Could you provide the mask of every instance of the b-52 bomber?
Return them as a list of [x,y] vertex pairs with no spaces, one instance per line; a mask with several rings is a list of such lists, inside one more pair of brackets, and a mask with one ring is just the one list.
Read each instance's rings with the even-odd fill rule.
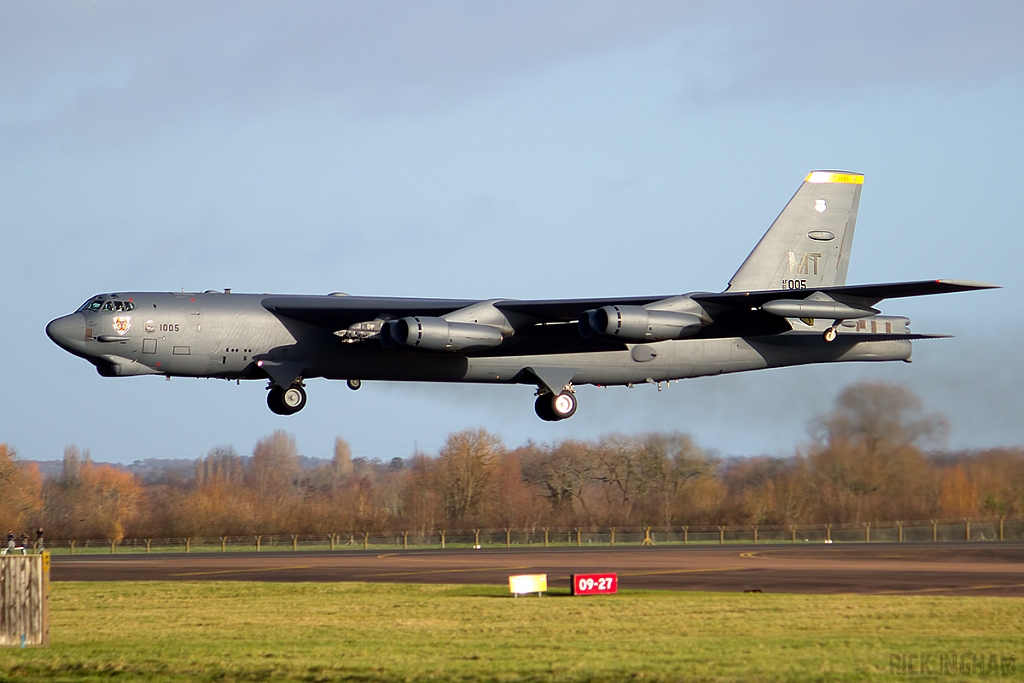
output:
[[776,367],[845,361],[910,361],[912,340],[944,336],[911,333],[907,317],[883,315],[874,306],[885,299],[986,289],[994,286],[955,279],[860,285],[845,285],[863,180],[861,173],[816,170],[809,175],[721,293],[555,300],[387,298],[344,295],[292,296],[222,292],[178,293],[121,292],[90,297],[76,312],[51,321],[45,331],[56,344],[93,364],[103,377],[155,375],[268,381],[268,407],[279,415],[295,414],[306,405],[305,381],[314,378],[343,379],[355,390],[364,380],[517,384],[536,385],[535,413],[547,422],[570,418],[577,410],[576,386],[583,384],[628,386]]

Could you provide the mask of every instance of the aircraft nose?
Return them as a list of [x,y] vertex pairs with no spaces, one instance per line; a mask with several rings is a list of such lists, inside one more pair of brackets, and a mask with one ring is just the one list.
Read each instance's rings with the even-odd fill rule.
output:
[[80,344],[85,341],[85,320],[83,314],[75,313],[54,319],[46,327],[46,332],[50,339],[59,346],[68,350],[73,344]]

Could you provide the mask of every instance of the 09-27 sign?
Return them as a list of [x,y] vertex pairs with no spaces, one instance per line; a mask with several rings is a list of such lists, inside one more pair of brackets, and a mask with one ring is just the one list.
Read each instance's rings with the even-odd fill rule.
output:
[[590,595],[613,594],[617,593],[617,574],[613,573],[602,573],[598,574],[575,574],[571,575],[571,593],[575,596]]

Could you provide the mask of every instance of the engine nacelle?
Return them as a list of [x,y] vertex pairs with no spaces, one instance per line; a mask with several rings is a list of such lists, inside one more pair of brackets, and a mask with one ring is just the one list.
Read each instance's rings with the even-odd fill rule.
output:
[[500,345],[504,338],[501,330],[493,326],[474,323],[451,322],[439,317],[427,317],[411,316],[395,321],[388,321],[381,327],[380,338],[384,347],[405,346],[436,351],[458,351],[476,348],[495,347]]
[[622,306],[610,305],[594,310],[586,311],[580,318],[579,325],[581,335],[587,338],[599,335],[634,342],[661,341],[689,337],[700,331],[702,325],[699,317],[689,313],[647,309],[640,306]]

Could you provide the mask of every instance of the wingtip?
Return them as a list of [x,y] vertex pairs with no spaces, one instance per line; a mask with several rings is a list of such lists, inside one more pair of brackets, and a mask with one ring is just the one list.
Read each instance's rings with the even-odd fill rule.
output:
[[1002,288],[1002,286],[978,281],[953,279],[938,279],[935,283],[951,285],[964,288],[965,289],[972,289],[976,290]]

